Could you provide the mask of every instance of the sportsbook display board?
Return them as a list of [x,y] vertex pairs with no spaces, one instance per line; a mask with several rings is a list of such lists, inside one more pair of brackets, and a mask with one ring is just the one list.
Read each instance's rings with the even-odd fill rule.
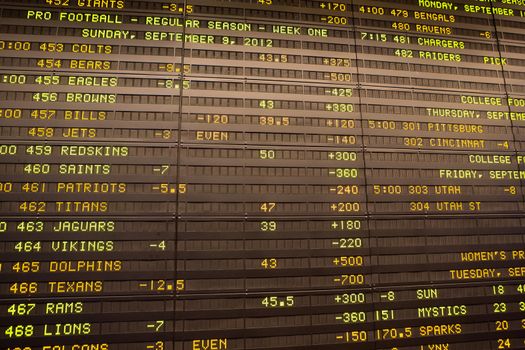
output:
[[0,0],[0,348],[14,350],[491,350],[525,348],[525,1],[344,0],[335,2],[311,0]]

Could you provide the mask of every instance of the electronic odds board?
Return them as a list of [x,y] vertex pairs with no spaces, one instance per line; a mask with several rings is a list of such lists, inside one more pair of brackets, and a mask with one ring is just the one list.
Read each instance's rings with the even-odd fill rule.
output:
[[0,0],[0,348],[11,350],[484,350],[525,349],[525,0],[337,0]]

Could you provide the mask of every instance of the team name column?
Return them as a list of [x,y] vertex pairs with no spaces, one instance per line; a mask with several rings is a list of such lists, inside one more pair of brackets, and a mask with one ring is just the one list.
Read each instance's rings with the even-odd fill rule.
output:
[[22,2],[4,1],[1,9],[0,76],[2,172],[0,181],[2,194],[0,203],[2,240],[1,286],[2,300],[0,306],[1,341],[2,348],[32,350],[63,350],[172,349],[173,307],[172,293],[184,288],[184,281],[177,279],[174,270],[176,196],[185,191],[185,187],[176,183],[178,112],[181,86],[180,71],[181,44],[160,40],[167,36],[178,36],[182,31],[182,14],[161,2],[147,2],[148,16],[141,11],[142,1],[42,1]]

